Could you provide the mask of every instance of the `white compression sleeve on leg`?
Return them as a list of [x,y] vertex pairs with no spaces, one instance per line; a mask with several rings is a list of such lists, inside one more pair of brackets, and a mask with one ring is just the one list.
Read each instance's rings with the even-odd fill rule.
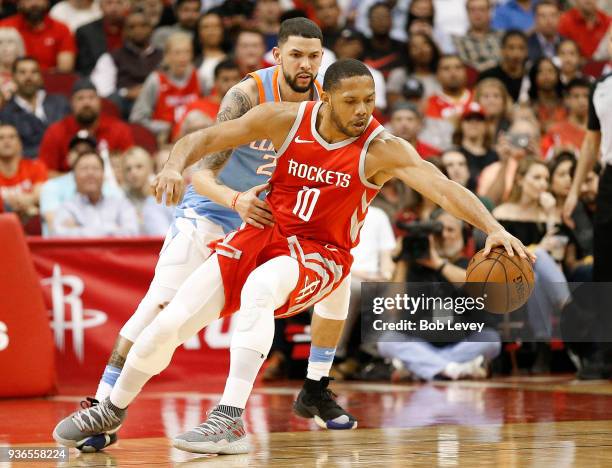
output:
[[223,395],[219,404],[244,409],[249,396],[258,373],[265,359],[264,355],[257,351],[250,349],[240,347],[231,349],[231,359],[230,370]]
[[116,404],[121,392],[132,396],[122,398],[122,406],[129,404],[136,395],[133,382],[142,378],[133,376],[137,371],[148,376],[145,380],[157,374],[167,367],[176,348],[218,317],[225,301],[222,279],[217,259],[214,255],[197,269],[184,283],[168,306],[142,331],[127,356],[126,364],[111,393],[111,400]]
[[253,271],[244,285],[241,296],[241,309],[236,317],[237,327],[232,337],[230,370],[223,396],[220,404],[244,409],[257,375],[270,349],[274,336],[274,310],[284,304],[297,283],[299,276],[299,268],[297,261],[287,256],[273,258]]

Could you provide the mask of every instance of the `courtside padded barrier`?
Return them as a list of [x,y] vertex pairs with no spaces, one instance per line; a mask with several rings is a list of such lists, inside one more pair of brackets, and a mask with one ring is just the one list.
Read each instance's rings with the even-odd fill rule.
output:
[[55,370],[54,347],[49,320],[44,303],[39,277],[34,269],[32,261],[19,220],[14,214],[0,214],[0,397],[18,397],[45,396],[55,391]]

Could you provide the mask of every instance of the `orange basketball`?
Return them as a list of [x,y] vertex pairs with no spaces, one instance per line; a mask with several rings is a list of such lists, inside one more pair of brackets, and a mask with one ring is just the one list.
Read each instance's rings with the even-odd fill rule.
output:
[[505,249],[501,247],[494,247],[486,258],[482,250],[476,253],[469,263],[466,274],[466,281],[465,290],[473,297],[484,297],[485,308],[487,311],[499,314],[504,314],[514,311],[526,303],[534,288],[534,274],[530,260],[521,258],[517,253],[512,258],[508,255]]

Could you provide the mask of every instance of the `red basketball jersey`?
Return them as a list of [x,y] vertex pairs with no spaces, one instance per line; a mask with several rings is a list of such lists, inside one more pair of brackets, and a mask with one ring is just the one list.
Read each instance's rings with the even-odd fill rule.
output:
[[360,230],[370,203],[381,188],[369,182],[364,175],[365,158],[370,142],[384,129],[373,117],[362,135],[334,143],[327,143],[316,130],[317,114],[323,102],[305,102],[300,105],[298,115],[284,143],[277,153],[277,165],[270,182],[272,189],[266,198],[273,211],[276,222],[283,234],[316,241],[348,251],[358,243]]
[[159,93],[153,115],[153,120],[161,120],[174,123],[180,120],[183,116],[186,109],[187,105],[201,97],[200,85],[198,80],[197,71],[193,68],[190,78],[184,86],[180,87],[175,84],[162,72],[156,72],[159,79]]

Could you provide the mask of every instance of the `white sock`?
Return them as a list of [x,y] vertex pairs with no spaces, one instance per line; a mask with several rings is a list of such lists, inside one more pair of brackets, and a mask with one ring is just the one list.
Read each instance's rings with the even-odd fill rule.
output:
[[219,405],[224,405],[244,409],[251,392],[256,378],[265,358],[260,352],[251,349],[243,348],[231,348],[230,369],[224,392]]
[[333,360],[326,362],[315,362],[309,361],[307,369],[307,378],[313,380],[320,381],[324,377],[328,377],[333,363]]
[[99,384],[94,398],[100,402],[110,395],[113,388],[111,385],[101,380]]
[[152,375],[139,371],[126,362],[121,374],[111,392],[110,397],[111,403],[117,407],[123,409],[127,408],[139,393],[144,385],[152,376]]

